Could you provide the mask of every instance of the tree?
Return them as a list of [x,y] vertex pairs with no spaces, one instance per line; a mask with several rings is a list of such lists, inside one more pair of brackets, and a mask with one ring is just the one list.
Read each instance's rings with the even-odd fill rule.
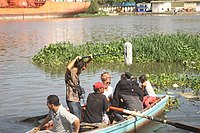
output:
[[99,5],[97,0],[92,0],[91,3],[90,7],[89,8],[86,12],[87,13],[93,14],[98,13]]

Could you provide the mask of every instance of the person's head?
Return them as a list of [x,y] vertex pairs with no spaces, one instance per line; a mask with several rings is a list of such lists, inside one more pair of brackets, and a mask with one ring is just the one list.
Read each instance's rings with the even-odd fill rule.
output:
[[109,72],[104,72],[100,75],[102,76],[100,77],[102,81],[106,81],[107,79],[111,79],[111,74],[110,76]]
[[93,90],[96,92],[104,93],[104,91],[105,85],[101,82],[96,82],[93,86]]
[[144,74],[140,76],[139,79],[140,82],[143,83],[147,80],[146,75],[145,76]]
[[105,86],[109,86],[111,83],[111,76],[108,72],[104,72],[100,75],[102,76],[100,77],[102,82]]
[[83,70],[85,70],[86,66],[86,62],[85,64],[84,60],[80,59],[82,60],[76,60],[74,64],[74,67],[78,68],[78,73],[79,73]]
[[137,77],[135,76],[131,76],[131,80],[135,82],[137,82]]
[[49,95],[47,98],[47,105],[50,110],[53,110],[53,108],[59,106],[60,104],[58,96],[54,95]]
[[122,79],[120,80],[126,80],[125,74],[122,74],[120,78]]
[[132,74],[128,72],[125,72],[125,78],[127,79],[131,79]]

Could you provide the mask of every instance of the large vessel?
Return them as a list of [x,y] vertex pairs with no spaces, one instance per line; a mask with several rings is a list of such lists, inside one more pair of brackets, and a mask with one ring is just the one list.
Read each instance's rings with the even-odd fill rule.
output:
[[53,1],[39,0],[0,0],[0,19],[24,19],[43,18],[55,18],[64,17],[75,14],[84,12],[89,8],[90,4],[90,2],[88,1],[68,0],[57,0]]

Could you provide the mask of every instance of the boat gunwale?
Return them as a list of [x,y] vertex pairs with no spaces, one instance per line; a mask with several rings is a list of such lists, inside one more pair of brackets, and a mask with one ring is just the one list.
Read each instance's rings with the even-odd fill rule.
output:
[[[153,116],[157,116],[158,115],[162,112],[163,108],[166,105],[162,105],[163,101],[165,104],[169,96],[165,95],[158,95],[159,99],[155,100],[157,101],[155,102],[148,107],[142,110],[141,113],[145,115],[151,114],[153,111]],[[107,129],[124,125],[125,128],[129,122],[129,125],[133,124],[135,120],[135,117],[121,121],[117,122],[118,123],[111,124],[103,128],[99,128],[92,130],[90,130],[83,133],[97,133],[102,132]],[[136,119],[137,121],[135,122],[138,122],[136,126],[136,130],[140,129],[142,126],[149,122],[150,122],[150,120],[143,118],[137,116]],[[155,109],[159,108],[160,106],[160,109],[155,112],[153,109],[155,108]],[[128,132],[134,130],[134,127],[132,130],[126,131]],[[117,128],[113,129],[114,130],[116,129]],[[116,131],[114,131],[112,131],[114,132]],[[110,130],[109,131],[110,133]]]

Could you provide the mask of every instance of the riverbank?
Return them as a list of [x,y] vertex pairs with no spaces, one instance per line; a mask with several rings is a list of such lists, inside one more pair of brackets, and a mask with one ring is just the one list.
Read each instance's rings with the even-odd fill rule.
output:
[[200,12],[175,12],[177,13],[171,12],[165,12],[161,13],[160,11],[160,13],[150,12],[123,12],[119,13],[116,14],[120,15],[147,15],[151,16],[158,15],[164,16],[173,15],[200,15]]
[[175,12],[177,13],[171,12],[156,13],[154,12],[116,12],[112,13],[98,12],[100,13],[92,14],[86,14],[86,13],[74,15],[74,17],[78,17],[82,18],[89,17],[94,17],[109,16],[121,16],[119,15],[124,16],[135,16],[139,15],[144,16],[164,16],[179,15],[181,16],[186,15],[200,15],[200,12]]

